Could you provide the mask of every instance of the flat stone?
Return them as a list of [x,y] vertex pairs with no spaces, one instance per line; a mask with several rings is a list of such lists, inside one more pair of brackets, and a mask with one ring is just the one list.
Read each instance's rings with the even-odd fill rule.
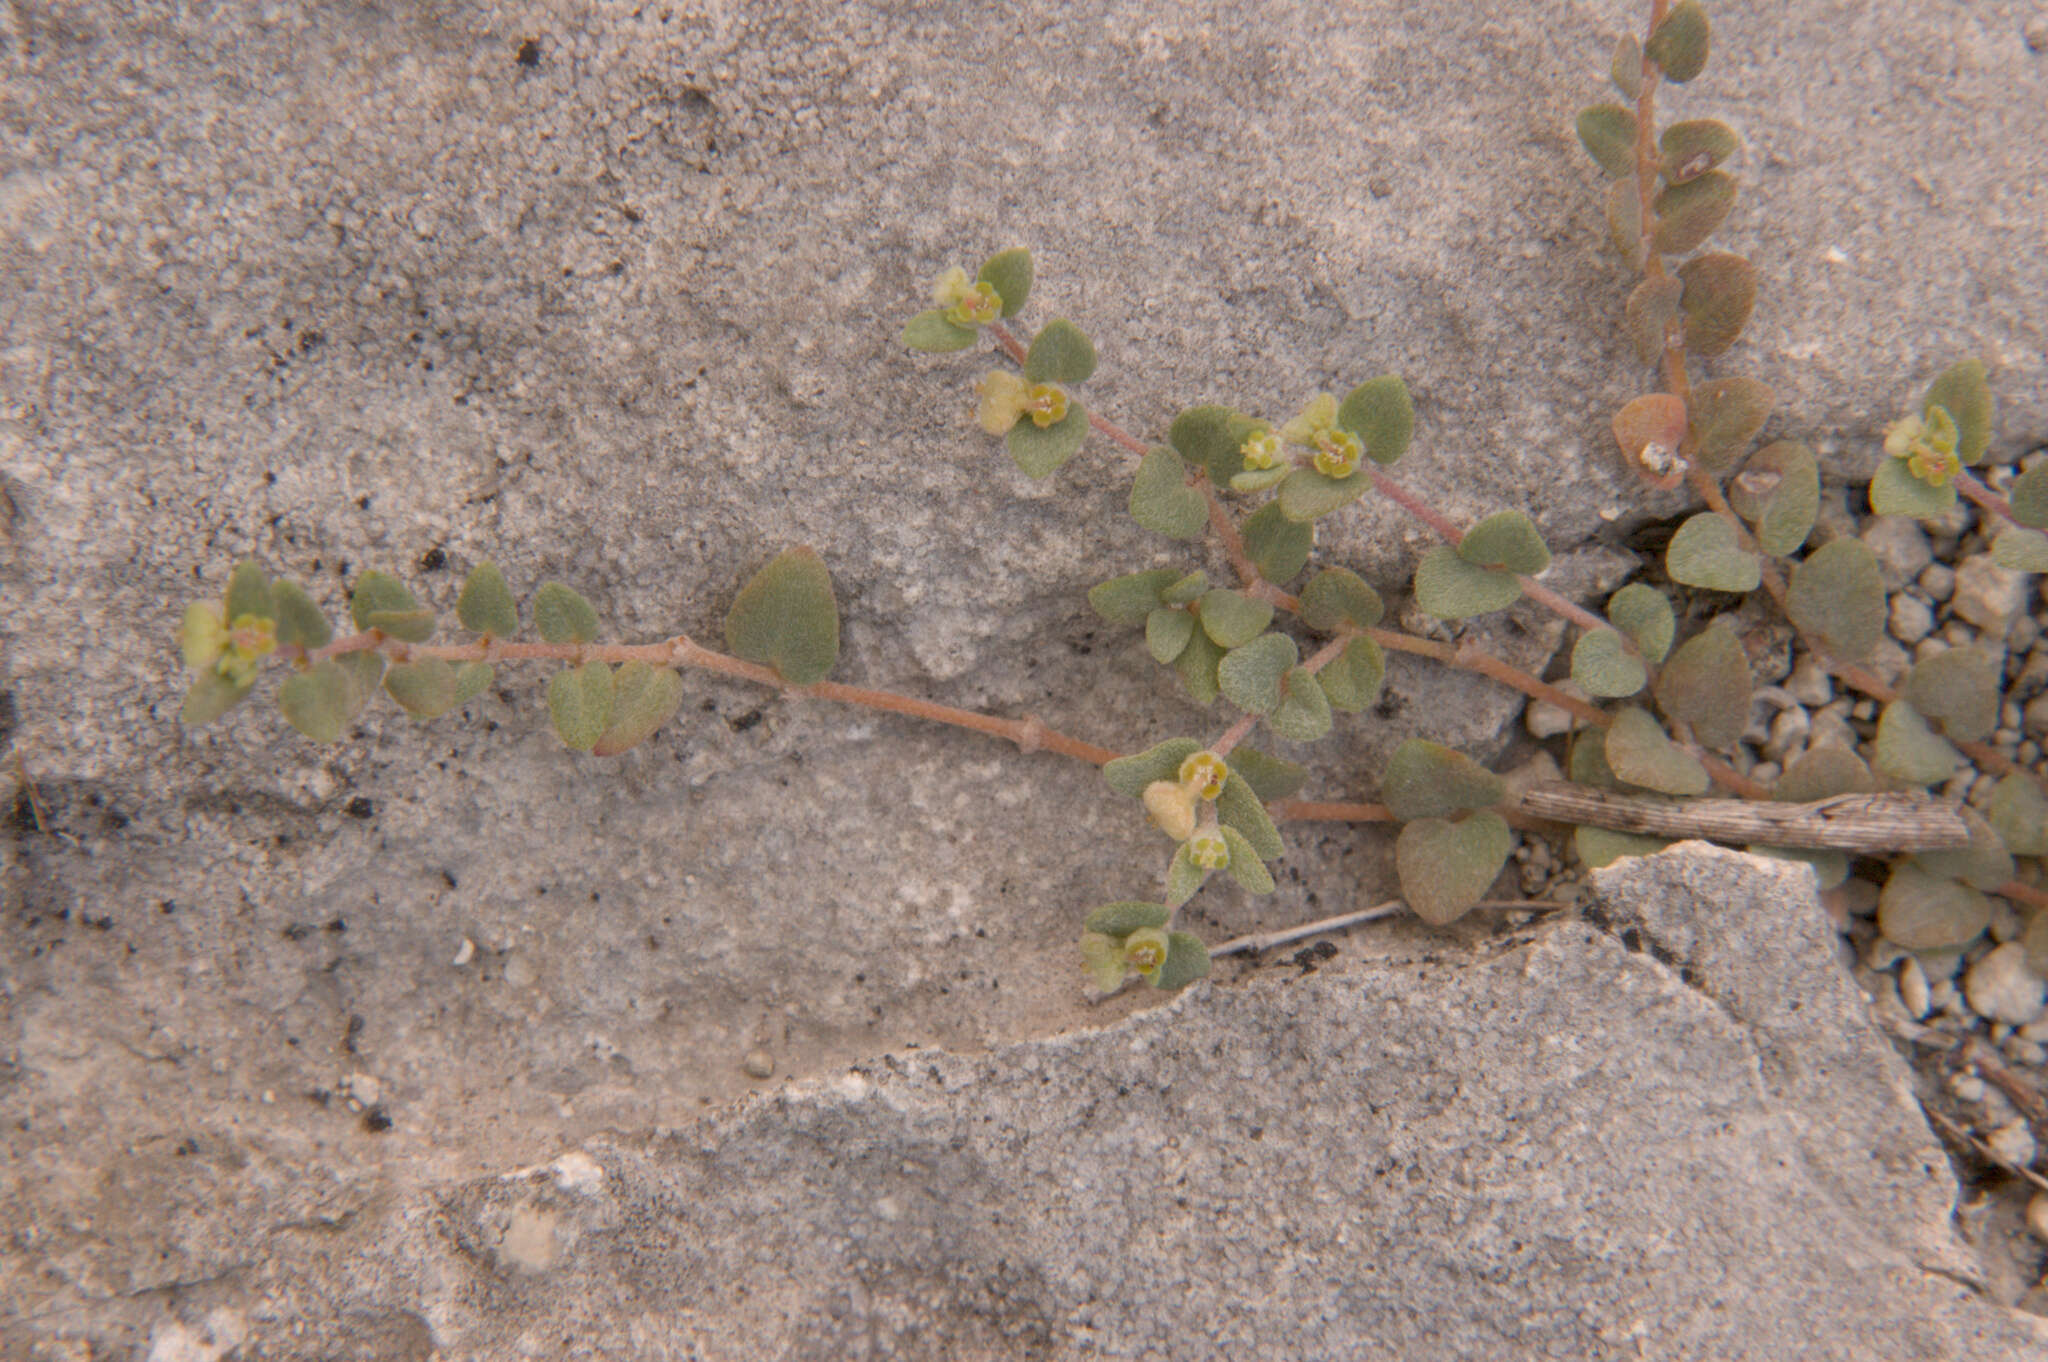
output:
[[1861,540],[1874,552],[1889,591],[1897,591],[1913,580],[1933,559],[1926,534],[1915,520],[1902,516],[1875,516],[1861,531]]
[[2041,1017],[2044,1005],[2048,1003],[2048,986],[2027,967],[2027,954],[2023,943],[2013,941],[1995,947],[1969,968],[1964,978],[1964,995],[1972,1011],[1986,1019],[2024,1027]]
[[1949,607],[1955,615],[1975,626],[1997,642],[2002,640],[2008,627],[2025,606],[2031,583],[2031,575],[2014,571],[1998,564],[1987,553],[1966,558],[1956,569],[1955,591]]

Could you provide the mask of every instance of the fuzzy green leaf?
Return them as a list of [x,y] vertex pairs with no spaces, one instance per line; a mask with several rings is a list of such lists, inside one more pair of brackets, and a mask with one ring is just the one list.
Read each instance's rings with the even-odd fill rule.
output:
[[1414,583],[1416,605],[1426,613],[1440,619],[1461,619],[1505,608],[1521,597],[1521,583],[1515,574],[1476,566],[1463,559],[1455,548],[1439,544],[1426,551],[1417,566]]
[[1589,869],[1603,868],[1625,857],[1654,855],[1673,844],[1670,840],[1585,826],[1574,827],[1574,848],[1581,862]]
[[1197,629],[1192,633],[1189,644],[1173,664],[1191,698],[1199,705],[1205,707],[1213,703],[1220,693],[1219,668],[1225,654],[1203,631]]
[[1762,551],[1776,557],[1789,556],[1805,542],[1816,520],[1819,503],[1819,478],[1817,462],[1810,448],[1796,441],[1778,441],[1757,450],[1727,487],[1730,505],[1751,524]]
[[271,592],[276,621],[276,641],[281,647],[296,646],[310,651],[325,646],[332,638],[331,626],[324,614],[303,589],[291,582],[281,580],[272,584]]
[[1648,674],[1644,660],[1628,650],[1623,635],[1610,628],[1583,633],[1574,648],[1571,665],[1571,677],[1588,695],[1605,698],[1617,698],[1637,694],[1647,682]]
[[1574,735],[1567,763],[1567,775],[1572,782],[1602,789],[1619,789],[1621,784],[1608,765],[1604,749],[1607,731],[1603,728],[1589,726],[1581,729]]
[[1727,124],[1712,119],[1681,120],[1667,126],[1659,138],[1660,172],[1668,183],[1682,183],[1716,167],[1733,155],[1740,145],[1739,137]]
[[1214,642],[1226,650],[1238,648],[1259,637],[1271,622],[1275,610],[1270,602],[1234,591],[1220,588],[1204,594],[1198,607],[1202,628]]
[[1668,718],[1688,724],[1699,743],[1710,750],[1732,749],[1749,722],[1753,684],[1747,656],[1732,627],[1718,620],[1679,647],[1664,665],[1653,692],[1658,704]]
[[1267,720],[1274,732],[1291,741],[1310,742],[1320,739],[1330,731],[1332,724],[1331,706],[1315,674],[1298,665],[1288,671],[1283,680],[1283,698]]
[[1216,803],[1218,816],[1222,824],[1235,828],[1246,837],[1262,860],[1274,860],[1284,855],[1285,845],[1264,806],[1244,776],[1233,771],[1226,781],[1224,790]]
[[1661,592],[1645,584],[1637,583],[1623,587],[1609,599],[1606,609],[1607,618],[1635,643],[1639,651],[1653,663],[1661,663],[1668,654],[1675,637],[1675,616],[1670,602]]
[[1576,117],[1576,131],[1586,150],[1609,177],[1616,179],[1630,175],[1635,167],[1635,143],[1637,132],[1637,120],[1631,111],[1617,103],[1604,103],[1581,110]]
[[1186,648],[1195,629],[1195,617],[1186,610],[1162,607],[1152,611],[1147,617],[1145,626],[1147,649],[1155,660],[1163,665],[1173,662]]
[[1164,928],[1171,919],[1171,910],[1159,903],[1131,901],[1122,901],[1102,906],[1090,913],[1083,926],[1086,931],[1121,939],[1139,930]]
[[1175,991],[1209,974],[1211,962],[1207,949],[1198,936],[1190,933],[1177,931],[1169,934],[1169,951],[1165,961],[1149,980],[1150,985],[1164,991]]
[[1219,829],[1230,854],[1229,872],[1244,889],[1253,894],[1266,894],[1274,891],[1275,882],[1246,837],[1234,828],[1226,825]]
[[1631,34],[1624,34],[1617,41],[1611,58],[1610,79],[1618,90],[1631,101],[1637,99],[1641,93],[1643,52],[1640,42]]
[[609,756],[622,752],[645,740],[673,717],[682,703],[684,688],[680,674],[673,669],[656,667],[643,661],[633,660],[622,664],[614,674],[611,722],[590,749],[596,756]]
[[320,663],[287,679],[279,693],[279,706],[287,720],[312,740],[322,743],[335,741],[375,691],[382,677],[385,663],[381,655],[369,652],[352,652]]
[[1640,268],[1645,258],[1642,215],[1637,175],[1631,174],[1610,183],[1605,206],[1610,237],[1618,252],[1632,268]]
[[1685,343],[1689,350],[1706,357],[1719,356],[1732,346],[1750,317],[1756,297],[1757,285],[1755,270],[1745,258],[1727,253],[1709,253],[1685,262],[1676,273],[1682,282],[1681,309],[1685,317]]
[[957,324],[948,319],[943,310],[934,309],[916,315],[904,327],[900,338],[903,345],[912,350],[934,353],[956,351],[973,345],[978,337],[977,328]]
[[1200,743],[1190,738],[1174,738],[1141,752],[1109,761],[1103,768],[1104,777],[1114,791],[1134,799],[1141,798],[1146,787],[1157,781],[1177,779],[1180,767],[1187,757],[1202,749]]
[[246,684],[238,685],[210,670],[199,675],[188,690],[181,711],[181,722],[188,726],[198,726],[215,720],[246,698],[254,686],[253,678]]
[[791,685],[807,686],[824,679],[836,661],[840,643],[839,613],[829,572],[817,553],[807,546],[786,550],[762,569],[740,590],[727,616],[725,634],[728,650],[741,658],[769,666]]
[[1365,446],[1367,456],[1382,466],[1392,466],[1405,452],[1412,438],[1414,415],[1412,400],[1404,380],[1395,375],[1382,375],[1358,385],[1340,402],[1336,424],[1357,434]]
[[2024,856],[2048,856],[2048,799],[2037,782],[2022,772],[2015,772],[2000,779],[1986,811],[1988,819],[2013,854]]
[[1878,927],[1885,937],[1907,950],[1953,950],[1967,945],[1981,934],[1990,921],[1991,903],[1982,893],[1951,880],[1929,874],[1910,862],[1896,863],[1879,897]]
[[2019,475],[2008,488],[2007,498],[2013,517],[2020,525],[2038,529],[2048,528],[2048,459],[2043,459]]
[[1230,477],[1228,486],[1233,491],[1250,493],[1267,490],[1281,483],[1294,470],[1291,464],[1278,464],[1272,468],[1252,470],[1235,474]]
[[1977,890],[1990,892],[2014,878],[2014,858],[1996,829],[1973,809],[1964,806],[1958,811],[1970,833],[1970,842],[1966,847],[1915,853],[1913,862],[1928,874],[1959,881]]
[[1679,0],[1651,33],[1645,45],[1645,53],[1661,70],[1665,77],[1677,83],[1685,83],[1695,78],[1706,66],[1710,47],[1710,27],[1704,8],[1695,0]]
[[1902,699],[1887,704],[1881,714],[1874,747],[1874,764],[1877,770],[1898,781],[1918,787],[1944,782],[1962,768],[1963,758],[1952,745],[1935,733],[1909,702]]
[[1154,446],[1145,454],[1134,477],[1128,504],[1129,513],[1140,526],[1174,539],[1184,540],[1199,536],[1207,527],[1207,503],[1201,492],[1186,482],[1186,469],[1181,458],[1166,446]]
[[1708,773],[1699,760],[1672,742],[1656,719],[1640,707],[1627,707],[1617,714],[1607,731],[1604,748],[1607,764],[1617,778],[1632,785],[1666,794],[1682,796],[1703,796],[1711,786]]
[[1054,473],[1079,450],[1090,427],[1086,411],[1080,399],[1070,397],[1067,415],[1062,420],[1043,428],[1030,419],[1021,420],[1009,430],[1005,438],[1007,451],[1018,468],[1032,479],[1042,479]]
[[2048,572],[2048,535],[2039,531],[2015,526],[2000,532],[1992,545],[1992,557],[1997,564],[2010,570],[2031,573]]
[[1944,482],[1937,486],[1914,476],[1906,459],[1888,457],[1881,460],[1873,476],[1869,489],[1869,501],[1872,511],[1879,515],[1900,515],[1926,519],[1942,516],[1957,504],[1957,490],[1953,482]]
[[1168,868],[1165,887],[1165,902],[1167,907],[1176,909],[1184,905],[1200,888],[1208,873],[1194,862],[1189,843],[1183,842],[1177,848]]
[[1945,408],[1957,427],[1957,456],[1965,466],[1976,466],[1983,461],[1988,450],[1994,413],[1993,400],[1988,385],[1985,367],[1979,359],[1969,359],[1952,366],[1943,372],[1929,388],[1922,413],[1936,406]]
[[1658,193],[1652,204],[1657,223],[1652,239],[1653,248],[1661,254],[1682,255],[1698,249],[1726,219],[1738,196],[1734,178],[1721,170],[1710,170],[1694,180],[1668,186]]
[[1808,750],[1787,768],[1776,783],[1772,793],[1772,800],[1788,802],[1811,802],[1843,794],[1871,792],[1877,788],[1877,783],[1866,765],[1853,751],[1834,743],[1826,743]]
[[1549,567],[1550,553],[1530,518],[1521,511],[1503,511],[1487,517],[1470,528],[1457,546],[1458,556],[1475,566],[1523,575],[1537,575]]
[[1264,424],[1226,406],[1209,404],[1186,409],[1176,417],[1169,431],[1169,442],[1188,462],[1204,469],[1212,482],[1219,486],[1230,486],[1233,477],[1244,470],[1242,447],[1246,439]]
[[1239,708],[1264,716],[1271,716],[1280,704],[1283,693],[1283,678],[1299,661],[1298,650],[1292,639],[1282,634],[1268,633],[1228,651],[1219,665],[1218,678],[1222,693]]
[[1641,281],[1631,292],[1625,307],[1625,327],[1640,361],[1646,364],[1655,362],[1665,351],[1669,324],[1677,317],[1685,286],[1676,278],[1662,275]]
[[1745,377],[1710,380],[1694,387],[1689,416],[1689,432],[1694,442],[1694,455],[1708,470],[1723,474],[1734,464],[1736,458],[1762,428],[1775,403],[1775,391],[1761,381]]
[[268,620],[276,617],[270,580],[259,565],[249,560],[235,566],[225,592],[224,618],[230,626],[245,615]]
[[1751,844],[1744,849],[1751,854],[1779,860],[1806,864],[1814,869],[1817,888],[1823,891],[1839,887],[1847,878],[1850,867],[1849,857],[1844,852],[1806,848],[1785,848]]
[[1886,619],[1886,595],[1881,571],[1873,551],[1859,539],[1841,537],[1810,553],[1791,573],[1785,609],[1792,623],[1845,661],[1858,662],[1867,658],[1883,635]]
[[355,583],[350,602],[351,616],[359,630],[377,629],[391,637],[408,642],[423,642],[432,632],[434,615],[420,608],[411,591],[395,578],[383,572],[371,570],[363,572]]
[[1091,608],[1108,623],[1125,626],[1136,626],[1146,622],[1151,612],[1160,606],[1162,593],[1182,577],[1177,570],[1168,568],[1137,572],[1111,579],[1090,589],[1087,600]]
[[1357,574],[1342,568],[1325,568],[1309,581],[1300,597],[1299,617],[1306,626],[1319,632],[1334,633],[1345,623],[1363,629],[1377,625],[1384,616],[1384,604],[1377,592]]
[[1332,479],[1312,468],[1298,466],[1281,483],[1277,503],[1285,515],[1292,520],[1307,522],[1332,513],[1362,496],[1371,486],[1369,474],[1362,470],[1340,479]]
[[1325,695],[1332,707],[1350,713],[1362,712],[1378,701],[1385,677],[1385,658],[1379,644],[1369,638],[1358,637],[1349,641],[1342,653],[1325,665],[1317,675]]
[[1420,739],[1405,740],[1388,758],[1381,776],[1381,797],[1395,817],[1402,821],[1445,816],[1454,812],[1490,808],[1508,797],[1505,782],[1473,759],[1449,747]]
[[456,677],[455,704],[459,706],[474,698],[488,688],[494,676],[492,665],[480,662],[468,662],[457,668]]
[[397,663],[390,666],[383,678],[383,688],[401,708],[416,718],[427,719],[438,717],[456,707],[457,669],[445,660],[430,658]]
[[999,252],[984,261],[977,273],[977,280],[990,285],[1002,300],[1001,317],[1014,317],[1026,305],[1034,278],[1034,263],[1029,251],[1020,247]]
[[1028,383],[1076,384],[1086,380],[1095,372],[1097,357],[1092,343],[1078,327],[1063,318],[1057,318],[1048,322],[1031,341],[1023,367],[1023,376]]
[[1455,823],[1429,817],[1404,825],[1396,841],[1396,867],[1404,898],[1419,918],[1434,926],[1447,925],[1482,900],[1513,849],[1513,836],[1503,818],[1490,811],[1479,811]]
[[1703,512],[1690,517],[1675,534],[1666,549],[1666,571],[1672,579],[1686,585],[1723,592],[1744,593],[1756,589],[1761,579],[1761,563],[1757,554],[1740,546],[1735,526],[1715,512]]
[[1209,589],[1205,572],[1197,570],[1177,578],[1162,591],[1160,598],[1162,605],[1189,605],[1200,599]]
[[532,613],[536,629],[549,644],[585,644],[595,640],[599,631],[598,615],[588,601],[575,591],[562,583],[549,581],[542,584],[536,591],[532,604]]
[[458,599],[457,616],[464,628],[490,637],[511,638],[519,632],[519,621],[515,600],[500,570],[492,562],[484,561],[474,567],[465,581]]
[[610,725],[614,699],[614,679],[610,668],[603,663],[591,662],[578,667],[561,669],[550,678],[547,701],[551,722],[561,740],[574,751],[589,751]]
[[1285,584],[1303,570],[1314,543],[1314,526],[1289,519],[1277,502],[1268,502],[1245,520],[1242,529],[1244,546],[1248,556],[1266,580],[1277,585]]
[[1242,775],[1256,796],[1263,802],[1287,798],[1299,791],[1307,781],[1308,771],[1294,763],[1242,745],[1234,749],[1229,759],[1230,769]]
[[1981,647],[1958,647],[1923,659],[1911,669],[1903,693],[1918,713],[1937,726],[1946,737],[1957,742],[1980,741],[1992,735],[2000,715],[2002,675],[2002,661]]

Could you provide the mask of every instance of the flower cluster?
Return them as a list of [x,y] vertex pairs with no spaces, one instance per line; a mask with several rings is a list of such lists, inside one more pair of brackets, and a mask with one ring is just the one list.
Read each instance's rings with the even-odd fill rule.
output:
[[1041,430],[1065,420],[1070,408],[1070,398],[1063,388],[1053,383],[1029,384],[1015,374],[1005,371],[992,371],[977,386],[977,419],[983,430],[992,435],[1005,434],[1026,415]]
[[1933,487],[1944,487],[1963,470],[1958,452],[1959,434],[1956,422],[1944,406],[1929,405],[1922,416],[1909,416],[1890,425],[1883,446],[1888,457],[1904,460],[1908,470],[1914,478]]
[[181,630],[182,655],[188,669],[198,675],[214,674],[235,687],[247,687],[255,679],[263,657],[277,649],[276,621],[253,613],[243,613],[224,623],[221,608],[200,602],[187,607]]
[[1246,473],[1271,471],[1282,462],[1286,446],[1297,446],[1308,452],[1308,463],[1319,473],[1334,480],[1348,478],[1358,470],[1366,451],[1358,434],[1338,424],[1338,402],[1333,394],[1325,393],[1315,398],[1294,418],[1275,431],[1262,427],[1246,437],[1240,448]]

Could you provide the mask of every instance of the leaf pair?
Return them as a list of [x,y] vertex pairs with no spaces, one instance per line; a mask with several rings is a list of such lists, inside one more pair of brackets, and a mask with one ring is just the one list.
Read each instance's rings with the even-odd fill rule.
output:
[[1466,532],[1456,547],[1439,545],[1426,552],[1418,565],[1414,581],[1416,604],[1425,612],[1439,619],[1460,619],[1504,608],[1521,596],[1521,577],[1538,575],[1548,567],[1551,556],[1529,516],[1519,511],[1504,511],[1484,519]]
[[1479,902],[1498,875],[1512,849],[1513,835],[1494,807],[1506,798],[1506,783],[1467,756],[1441,745],[1417,739],[1404,742],[1390,757],[1382,777],[1382,798],[1402,825],[1395,847],[1396,866],[1404,897],[1416,915],[1433,925],[1447,925]]

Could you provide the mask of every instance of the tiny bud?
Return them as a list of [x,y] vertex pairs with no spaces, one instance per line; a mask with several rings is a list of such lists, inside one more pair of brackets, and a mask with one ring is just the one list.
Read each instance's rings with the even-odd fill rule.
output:
[[1240,449],[1245,470],[1260,471],[1271,469],[1279,459],[1283,448],[1283,442],[1279,433],[1271,430],[1264,430],[1247,437]]
[[1180,766],[1178,776],[1180,783],[1205,800],[1213,800],[1219,797],[1229,776],[1229,769],[1223,759],[1212,752],[1204,750],[1190,755]]
[[1221,835],[1212,830],[1196,833],[1188,842],[1189,854],[1195,865],[1205,870],[1217,870],[1227,868],[1230,862],[1230,855],[1227,843]]
[[1154,928],[1146,928],[1132,933],[1124,942],[1124,959],[1129,966],[1145,976],[1156,973],[1167,957],[1170,947],[1168,936],[1164,931]]
[[1142,800],[1150,816],[1159,828],[1175,841],[1185,841],[1193,834],[1196,824],[1196,794],[1186,786],[1167,781],[1156,781],[1146,787]]
[[1022,409],[1029,412],[1035,425],[1041,428],[1049,427],[1065,419],[1068,413],[1070,399],[1064,391],[1055,385],[1042,383],[1032,386],[1025,395]]

